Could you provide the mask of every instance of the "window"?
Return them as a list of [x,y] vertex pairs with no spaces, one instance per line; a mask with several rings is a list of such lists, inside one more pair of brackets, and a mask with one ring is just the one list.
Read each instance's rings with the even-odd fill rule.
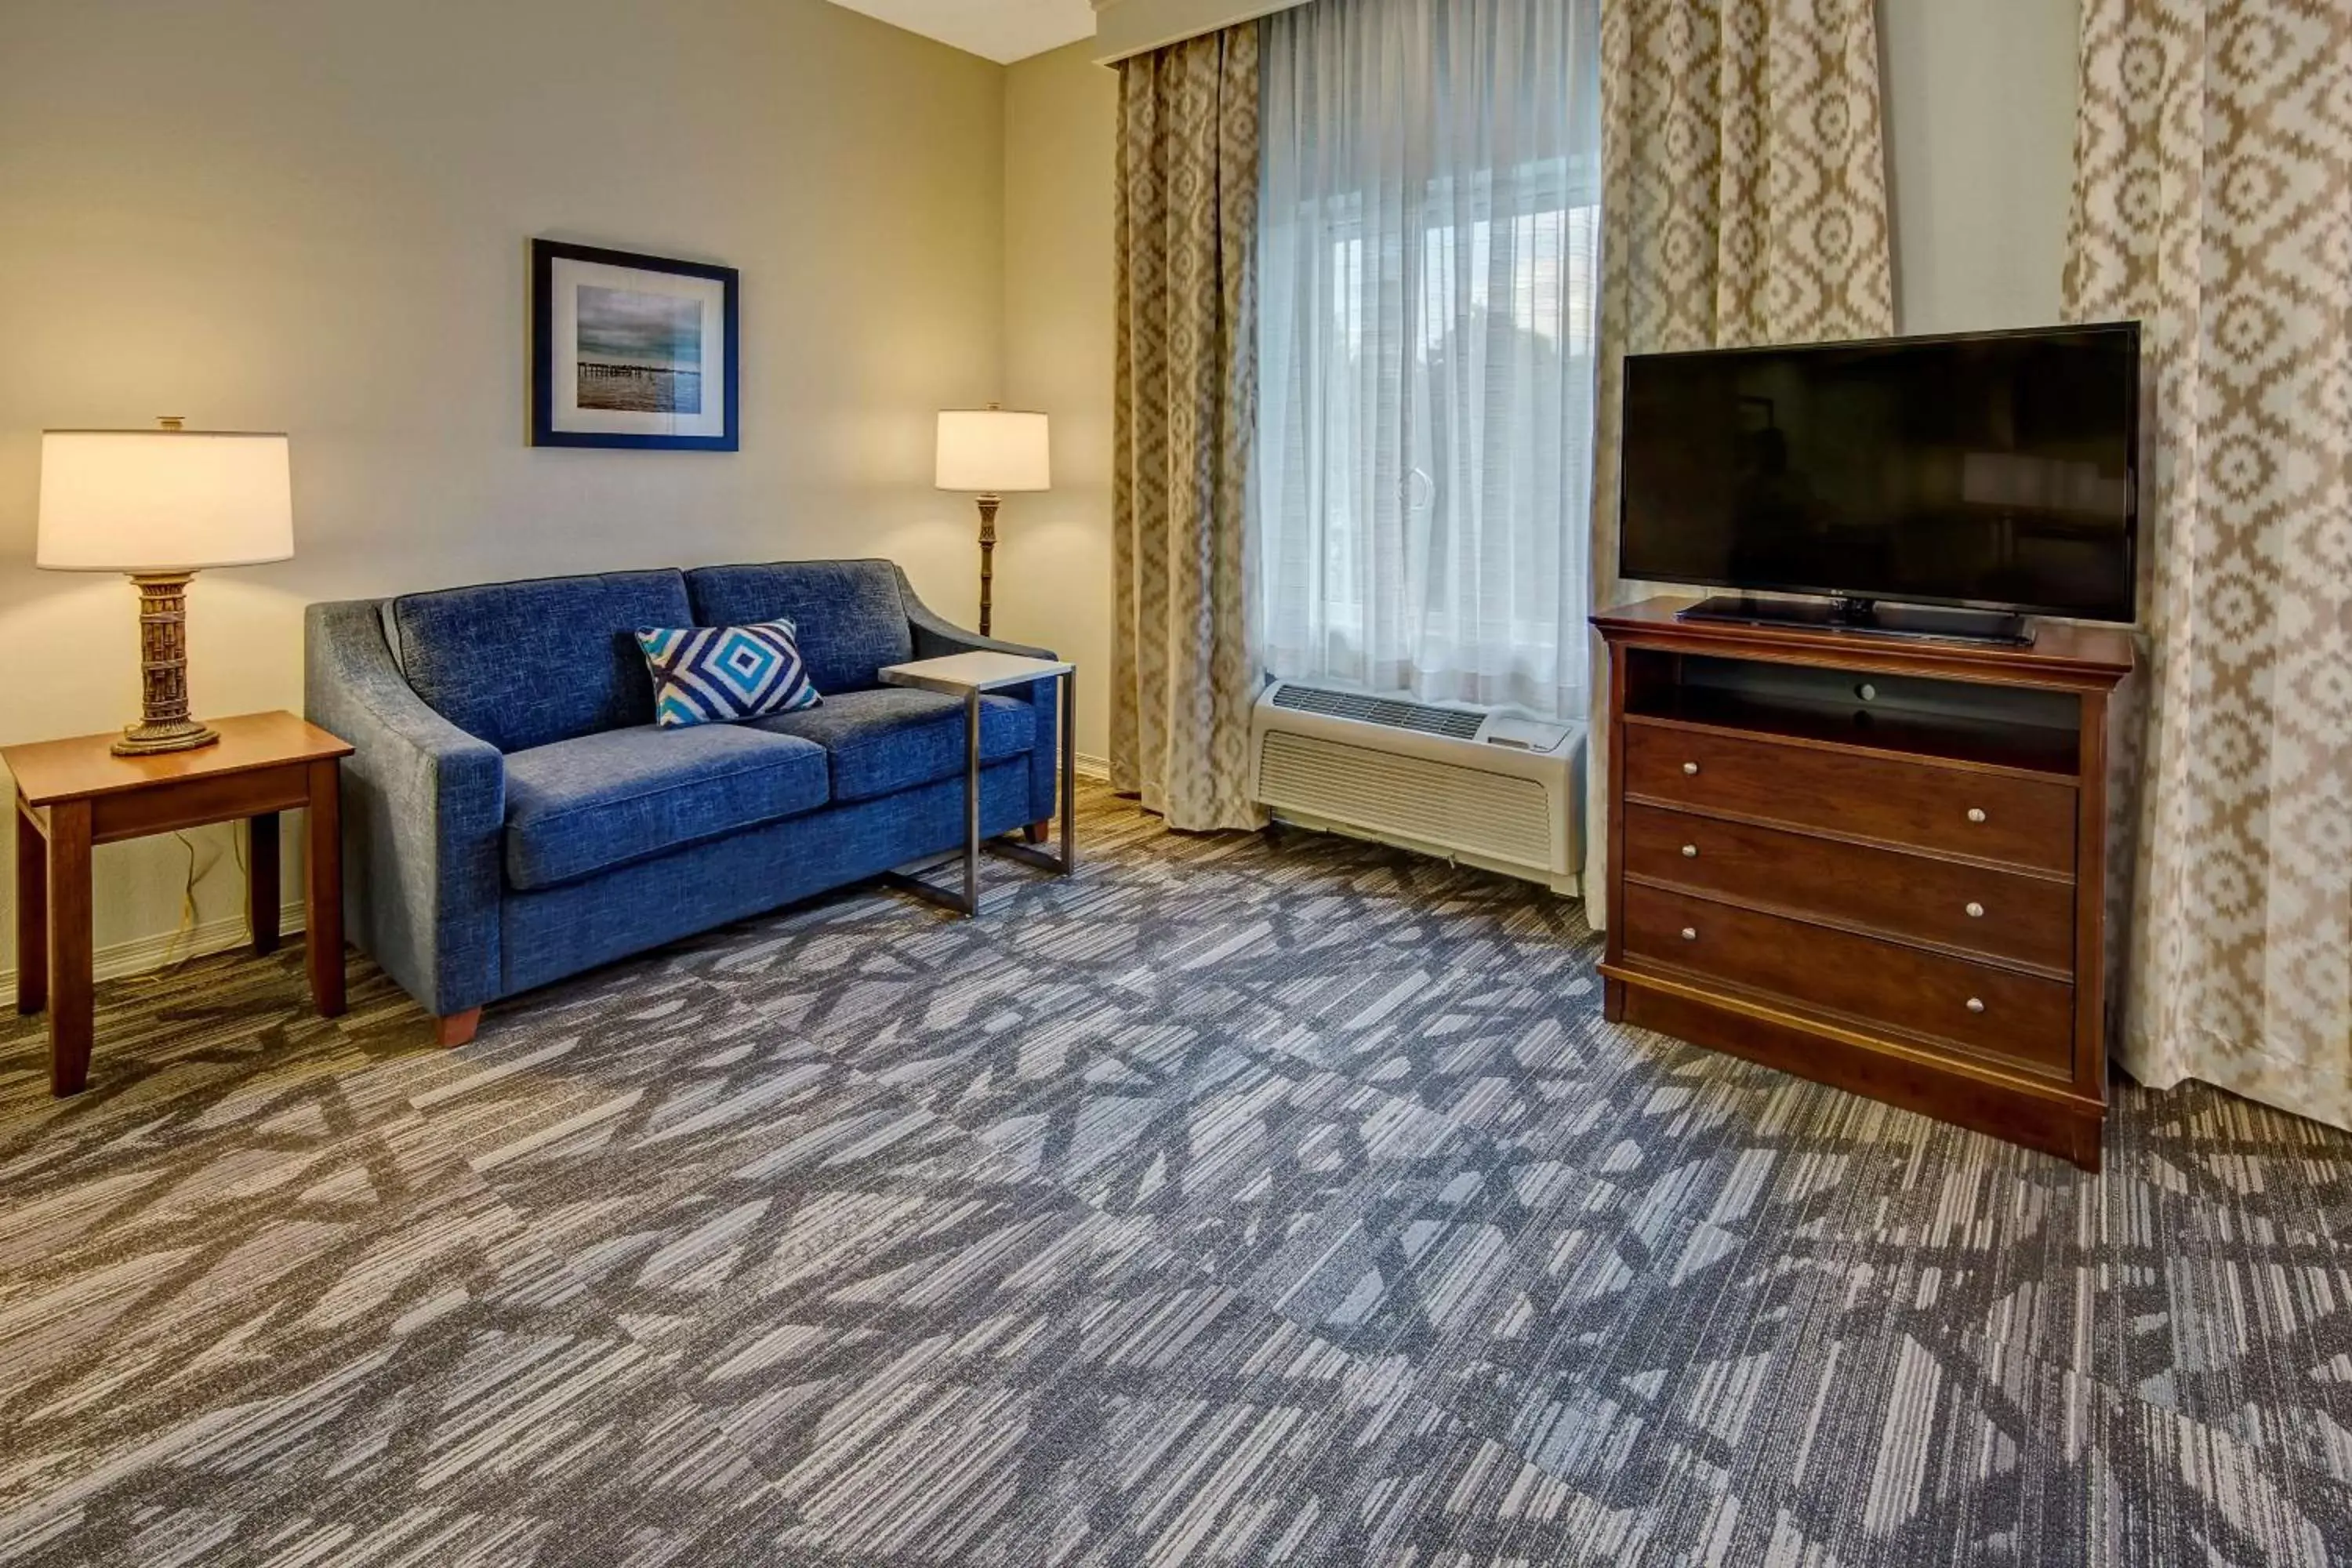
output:
[[1262,636],[1274,674],[1574,715],[1583,707],[1598,216],[1597,24],[1591,0],[1348,0],[1286,12],[1267,26],[1264,209],[1261,222],[1258,516]]

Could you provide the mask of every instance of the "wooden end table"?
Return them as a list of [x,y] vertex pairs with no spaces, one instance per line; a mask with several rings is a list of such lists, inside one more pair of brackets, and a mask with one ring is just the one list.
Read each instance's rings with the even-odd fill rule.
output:
[[268,954],[279,945],[279,812],[298,806],[308,810],[307,908],[308,980],[320,1016],[338,1016],[345,1006],[341,859],[340,762],[355,748],[289,713],[276,711],[217,721],[218,742],[193,751],[132,757],[112,755],[116,732],[0,749],[0,760],[16,781],[17,1006],[27,1015],[48,1009],[53,1094],[69,1096],[85,1088],[92,1044],[94,1006],[91,857],[94,845],[237,819],[247,821],[250,837],[248,915],[254,952]]

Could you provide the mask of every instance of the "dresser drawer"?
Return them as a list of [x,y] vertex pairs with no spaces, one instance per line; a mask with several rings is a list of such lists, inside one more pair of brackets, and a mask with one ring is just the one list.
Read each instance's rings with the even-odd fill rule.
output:
[[1623,951],[1629,959],[1673,967],[1875,1024],[1949,1040],[2058,1076],[2071,1073],[2074,989],[2068,984],[1642,885],[1621,882]]
[[1786,826],[1846,834],[1937,853],[1955,854],[2069,874],[2074,868],[2076,795],[2071,784],[1630,721],[1624,725],[1624,792],[1654,804],[1704,811],[1721,811]]
[[1994,958],[2021,962],[2071,974],[2074,969],[2074,884],[1897,851],[1881,849],[1634,804],[1624,811],[1624,871],[1627,875],[1872,928],[1891,936],[1938,942]]

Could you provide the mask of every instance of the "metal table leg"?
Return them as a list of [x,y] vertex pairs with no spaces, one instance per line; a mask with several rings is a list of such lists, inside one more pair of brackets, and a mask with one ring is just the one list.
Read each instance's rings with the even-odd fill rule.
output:
[[1060,827],[1058,854],[1050,854],[1030,846],[1006,841],[991,844],[992,851],[1023,863],[1066,876],[1075,869],[1075,671],[1060,674],[1059,777],[1059,802]]
[[[887,885],[967,917],[980,912],[979,864],[982,848],[1031,866],[1065,876],[1075,868],[1075,728],[1076,713],[1074,671],[1059,675],[1059,853],[1054,854],[1003,839],[983,842],[981,833],[981,692],[974,689],[965,693],[966,740],[963,844],[961,849],[884,874],[882,880]],[[961,860],[962,882],[961,895],[925,879],[921,874],[952,859]]]
[[1061,749],[1058,805],[1062,819],[1060,847],[1064,875],[1075,870],[1075,736],[1076,714],[1074,668],[1062,678],[1061,721],[1056,736]]
[[963,912],[969,916],[979,911],[978,870],[981,842],[981,693],[976,688],[966,693],[965,836],[963,848]]
[[[981,845],[980,830],[981,805],[980,691],[975,689],[965,693],[966,736],[964,778],[964,833],[961,849],[882,874],[883,883],[967,917],[979,911],[978,870]],[[961,860],[961,895],[928,880],[920,874],[950,859]]]

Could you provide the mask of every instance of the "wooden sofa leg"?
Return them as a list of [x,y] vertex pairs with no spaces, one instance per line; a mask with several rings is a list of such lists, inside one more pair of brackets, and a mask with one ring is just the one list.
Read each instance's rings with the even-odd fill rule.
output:
[[437,1043],[444,1047],[456,1048],[470,1044],[476,1036],[483,1009],[477,1007],[436,1019]]
[[1046,842],[1052,818],[1037,820],[1024,826],[1024,832],[1025,841],[1032,846]]

